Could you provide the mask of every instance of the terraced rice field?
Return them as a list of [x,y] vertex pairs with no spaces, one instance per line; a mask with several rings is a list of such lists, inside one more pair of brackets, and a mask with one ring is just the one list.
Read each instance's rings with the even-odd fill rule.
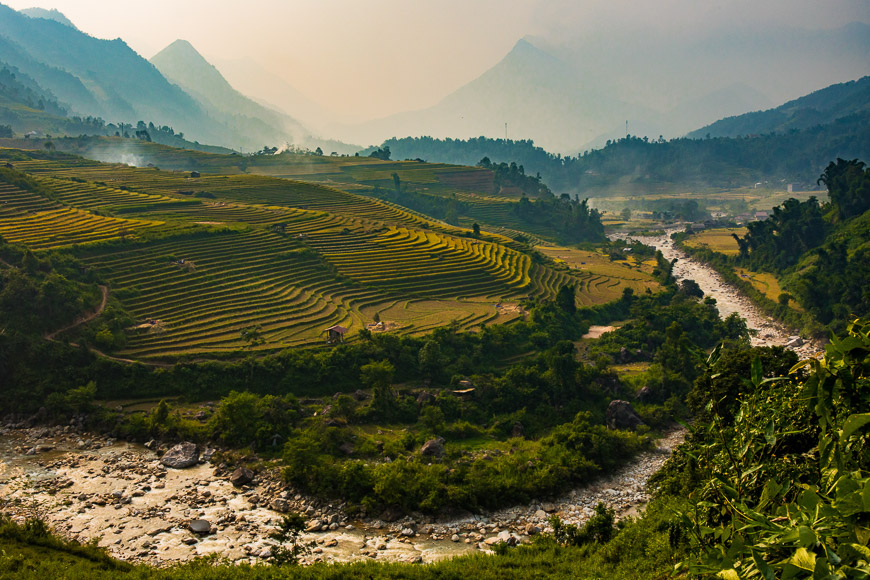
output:
[[[462,329],[511,320],[523,314],[518,304],[526,298],[551,297],[566,283],[578,286],[578,304],[595,304],[618,298],[626,285],[639,290],[656,287],[643,263],[611,263],[604,257],[553,246],[538,248],[560,261],[563,254],[590,264],[555,267],[537,263],[509,238],[487,232],[483,239],[396,205],[319,184],[259,175],[207,175],[192,177],[185,173],[74,159],[55,160],[15,161],[15,169],[26,171],[48,190],[47,197],[0,184],[0,235],[38,250],[78,243],[75,254],[110,287],[112,299],[118,300],[137,322],[121,355],[137,359],[174,359],[180,356],[200,357],[247,348],[240,331],[259,324],[265,342],[256,350],[270,350],[299,345],[323,344],[323,329],[338,323],[348,328],[350,341],[361,328],[373,328],[376,315],[390,332],[420,334],[455,320]],[[381,177],[379,173],[407,166],[437,181],[440,169],[417,163],[386,164],[358,159],[358,176]],[[160,238],[97,246],[86,243],[126,236],[154,227],[163,227]],[[482,211],[509,212],[509,204],[489,196],[462,194],[476,200]],[[221,156],[200,155],[219,164]],[[330,161],[320,169],[343,167]],[[506,235],[529,234],[505,229]]]
[[578,302],[584,306],[604,303],[619,298],[626,287],[632,288],[636,292],[657,291],[660,287],[651,274],[655,266],[654,261],[646,262],[638,262],[633,256],[623,261],[611,261],[608,255],[598,252],[549,245],[545,246],[536,246],[536,249],[559,263],[565,264],[580,281],[578,291]]
[[5,183],[0,183],[0,233],[8,242],[26,245],[36,250],[53,248],[117,238],[132,235],[138,232],[161,225],[161,221],[116,218],[97,215],[90,212],[64,206],[52,200]]
[[112,281],[112,291],[138,321],[159,320],[158,331],[131,335],[125,353],[132,356],[143,357],[171,354],[198,354],[235,349],[244,345],[239,331],[259,323],[269,348],[312,342],[317,339],[324,328],[337,323],[359,327],[359,317],[353,314],[354,302],[376,295],[374,291],[340,282],[315,254],[306,251],[302,244],[288,237],[265,231],[215,234],[191,240],[165,240],[132,250],[91,255],[83,259],[87,265]]

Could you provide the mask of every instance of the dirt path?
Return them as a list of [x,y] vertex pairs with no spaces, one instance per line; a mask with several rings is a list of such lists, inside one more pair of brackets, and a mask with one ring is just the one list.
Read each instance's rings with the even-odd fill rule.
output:
[[48,340],[55,341],[55,337],[60,334],[86,323],[89,322],[99,316],[104,310],[106,306],[108,297],[108,288],[104,285],[98,285],[101,292],[101,302],[98,308],[92,313],[83,316],[70,325],[61,329],[45,335],[44,338]]

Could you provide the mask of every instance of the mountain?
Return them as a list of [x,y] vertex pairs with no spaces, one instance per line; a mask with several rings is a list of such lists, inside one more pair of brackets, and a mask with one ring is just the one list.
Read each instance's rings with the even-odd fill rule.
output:
[[812,30],[765,26],[749,21],[737,31],[727,27],[710,34],[661,35],[657,30],[598,30],[580,34],[566,25],[565,33],[523,38],[500,62],[432,107],[391,116],[344,129],[343,135],[352,134],[355,140],[371,143],[394,137],[430,135],[438,138],[505,137],[505,121],[509,139],[531,140],[548,150],[573,155],[585,149],[601,147],[608,141],[626,136],[625,120],[632,135],[673,138],[724,117],[766,108],[825,86],[870,74],[870,26],[859,22],[837,28]]
[[[135,123],[139,120],[152,121],[159,125],[177,126],[198,139],[229,145],[237,144],[226,129],[215,122],[192,97],[163,77],[158,70],[126,45],[121,39],[109,40],[96,39],[57,21],[40,18],[33,18],[0,4],[0,40],[18,62],[11,62],[57,96],[60,101],[69,103],[75,113],[102,117],[108,120]],[[9,60],[4,49],[0,54],[0,60]]]
[[32,18],[41,18],[58,22],[74,29],[77,28],[66,16],[59,11],[55,9],[50,10],[37,7],[23,9],[18,11]]
[[459,138],[483,135],[504,137],[506,131],[510,138],[533,139],[542,146],[552,151],[573,151],[576,146],[589,141],[627,119],[651,115],[644,107],[627,103],[615,98],[601,87],[585,81],[570,64],[524,40],[520,40],[500,62],[475,80],[460,88],[429,109],[403,113],[357,126],[354,138],[361,141],[379,134],[381,139],[397,135],[426,135],[442,138]]
[[262,106],[235,90],[214,66],[204,59],[188,41],[178,39],[149,60],[168,79],[196,98],[207,110],[236,132],[245,132],[252,137],[257,137],[259,143],[274,144],[281,144],[286,141],[299,142],[310,132],[293,118]]
[[870,76],[854,81],[835,84],[771,109],[725,118],[690,133],[688,137],[701,138],[708,134],[712,137],[730,137],[777,132],[781,133],[795,129],[804,129],[819,125],[828,124],[853,114],[870,111]]
[[209,114],[235,133],[245,135],[258,148],[265,144],[280,146],[287,143],[312,149],[320,147],[326,152],[353,153],[359,150],[358,146],[315,137],[310,130],[293,117],[257,102],[236,90],[213,64],[207,61],[187,40],[178,39],[151,58],[150,62],[168,79],[194,97]]

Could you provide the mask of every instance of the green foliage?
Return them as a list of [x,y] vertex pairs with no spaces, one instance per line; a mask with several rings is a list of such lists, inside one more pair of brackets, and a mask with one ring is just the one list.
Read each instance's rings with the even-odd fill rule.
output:
[[256,448],[263,448],[275,438],[286,439],[299,417],[299,408],[297,400],[291,395],[280,397],[269,395],[260,397],[249,392],[233,392],[221,400],[220,405],[209,420],[208,427],[211,433],[225,444],[234,447],[242,447],[250,445]]
[[553,529],[553,538],[558,542],[564,545],[577,546],[582,546],[589,543],[608,543],[615,534],[614,521],[615,511],[600,502],[594,507],[594,513],[581,528],[571,524],[565,524],[555,515],[550,517],[549,521]]
[[870,475],[867,471],[867,440],[862,428],[870,422],[870,320],[851,322],[843,339],[834,338],[822,361],[810,359],[792,369],[809,368],[812,373],[803,380],[795,375],[786,380],[764,379],[760,361],[752,364],[750,388],[730,426],[711,408],[714,420],[694,434],[692,448],[683,452],[695,471],[695,486],[688,499],[694,506],[679,514],[694,556],[685,563],[690,572],[724,577],[861,578],[870,576],[867,546],[870,536],[867,520],[870,505],[860,499],[870,496]]
[[276,530],[270,534],[270,538],[276,541],[277,545],[272,548],[271,562],[279,566],[298,565],[300,557],[307,555],[311,550],[310,546],[303,543],[300,536],[305,527],[305,518],[298,513],[283,515]]

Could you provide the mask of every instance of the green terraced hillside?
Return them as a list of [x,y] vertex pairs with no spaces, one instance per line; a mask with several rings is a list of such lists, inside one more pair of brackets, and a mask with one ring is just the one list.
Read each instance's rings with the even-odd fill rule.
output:
[[[118,356],[143,359],[205,356],[248,349],[271,350],[297,345],[324,344],[324,330],[337,323],[348,328],[347,340],[353,340],[361,328],[415,335],[455,321],[462,329],[522,317],[521,301],[531,298],[551,298],[566,283],[578,287],[577,304],[595,304],[618,298],[624,287],[655,288],[650,274],[638,265],[599,262],[592,271],[536,261],[525,247],[500,234],[487,232],[477,239],[466,229],[450,226],[389,203],[316,183],[258,175],[197,174],[103,163],[64,155],[0,150],[0,155],[14,160],[14,175],[28,177],[32,192],[10,183],[0,184],[0,235],[37,250],[76,245],[72,250],[110,289],[110,295],[135,321]],[[242,330],[259,327],[263,343],[246,344]],[[500,208],[498,200],[480,195],[479,206]]]

